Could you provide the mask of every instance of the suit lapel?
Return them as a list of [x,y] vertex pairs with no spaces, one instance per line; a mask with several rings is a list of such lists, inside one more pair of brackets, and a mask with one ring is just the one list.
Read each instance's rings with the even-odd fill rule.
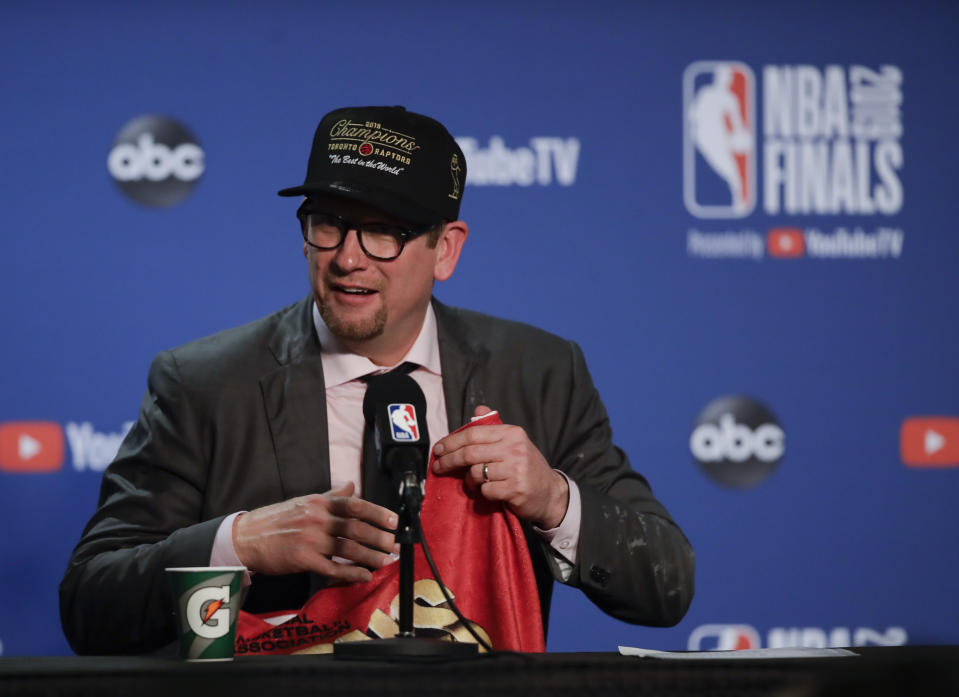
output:
[[470,333],[455,309],[444,305],[434,298],[432,302],[437,320],[437,329],[442,375],[442,381],[445,398],[449,431],[451,432],[463,425],[472,417],[475,406],[487,402],[483,384],[481,367],[485,361],[483,352],[470,343]]
[[312,296],[294,306],[281,321],[268,346],[281,366],[260,378],[260,385],[275,450],[284,498],[324,492],[331,488],[325,388],[319,343],[312,324]]
[[[291,307],[280,321],[268,345],[279,366],[259,380],[274,447],[284,499],[323,492],[331,488],[325,388],[320,348],[312,320],[312,296]],[[468,421],[477,405],[487,402],[482,376],[483,351],[470,343],[470,333],[456,310],[432,299],[437,319],[437,330],[448,424],[451,432]]]

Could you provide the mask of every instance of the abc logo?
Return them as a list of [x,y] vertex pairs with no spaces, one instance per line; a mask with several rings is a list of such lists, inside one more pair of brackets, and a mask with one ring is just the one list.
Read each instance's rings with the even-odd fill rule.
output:
[[744,488],[757,485],[772,473],[785,451],[785,435],[771,411],[761,403],[748,397],[734,395],[721,397],[711,402],[700,415],[690,438],[690,448],[694,457],[706,473],[717,482],[729,487]]
[[122,128],[115,140],[107,160],[108,170],[123,192],[139,203],[153,207],[167,207],[179,203],[193,191],[205,168],[203,152],[192,133],[183,125],[170,118],[156,115],[145,115],[133,119]]

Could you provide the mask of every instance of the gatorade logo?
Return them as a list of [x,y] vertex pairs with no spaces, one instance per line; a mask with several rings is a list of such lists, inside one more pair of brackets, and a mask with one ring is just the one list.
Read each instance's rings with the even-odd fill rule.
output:
[[44,421],[19,421],[0,424],[0,470],[17,473],[37,473],[58,471],[64,463],[64,440],[63,431],[58,423]]
[[135,118],[126,124],[117,135],[107,161],[108,170],[122,191],[137,203],[152,207],[168,207],[179,203],[192,192],[205,169],[204,154],[192,133],[183,125],[168,117],[156,115],[143,115]]
[[230,595],[230,585],[200,588],[192,594],[187,604],[187,617],[190,628],[197,636],[207,639],[215,639],[226,635],[229,631],[230,620],[228,603]]
[[764,404],[745,396],[733,395],[721,397],[713,401],[701,412],[690,438],[690,450],[706,474],[722,485],[734,488],[745,488],[755,486],[764,480],[774,471],[785,451],[785,434],[772,413]]

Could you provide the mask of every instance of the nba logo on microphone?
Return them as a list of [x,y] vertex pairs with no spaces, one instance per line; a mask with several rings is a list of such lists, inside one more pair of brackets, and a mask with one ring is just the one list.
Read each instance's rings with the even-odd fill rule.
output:
[[388,408],[392,430],[392,436],[394,441],[405,442],[414,442],[419,440],[419,430],[414,407],[410,404],[389,404]]
[[754,211],[756,200],[756,149],[755,80],[750,68],[741,62],[697,61],[686,68],[683,79],[683,138],[684,202],[689,213],[699,218],[742,218]]

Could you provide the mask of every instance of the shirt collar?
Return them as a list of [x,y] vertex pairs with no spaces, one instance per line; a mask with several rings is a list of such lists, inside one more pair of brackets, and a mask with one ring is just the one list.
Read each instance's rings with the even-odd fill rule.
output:
[[[312,311],[315,330],[321,346],[321,355],[325,384],[327,388],[346,383],[374,372],[384,372],[396,366],[378,366],[367,358],[349,352],[340,345],[323,320],[314,301]],[[408,352],[396,365],[409,361],[437,375],[441,375],[437,327],[434,310],[431,302],[427,308],[423,324],[416,339]]]

